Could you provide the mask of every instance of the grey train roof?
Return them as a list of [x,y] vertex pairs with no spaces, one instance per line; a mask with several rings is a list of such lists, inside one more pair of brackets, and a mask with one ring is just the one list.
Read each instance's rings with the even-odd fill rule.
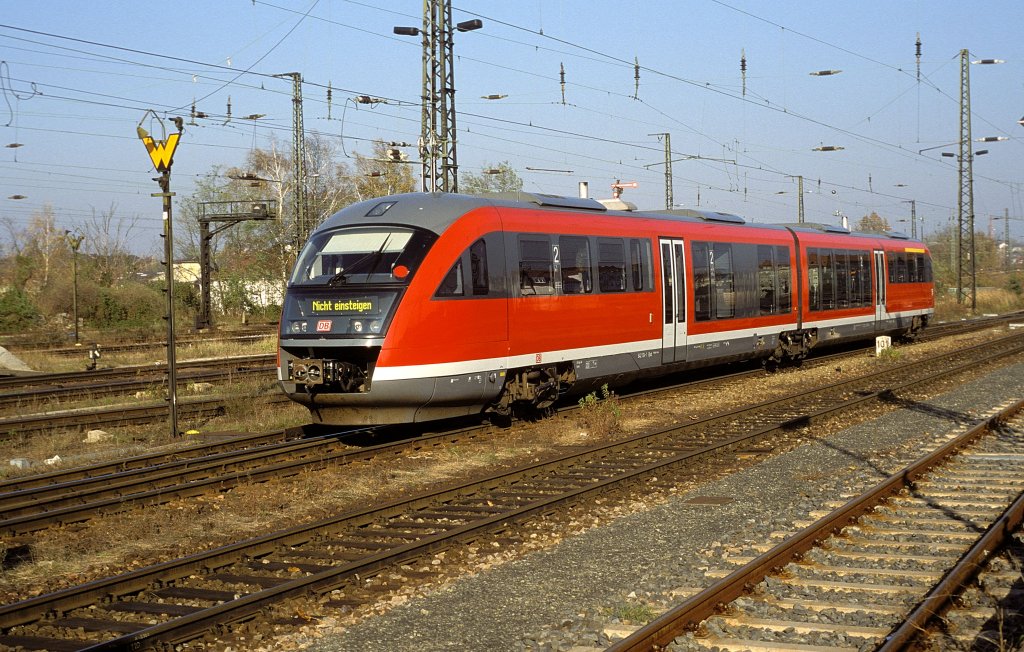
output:
[[333,214],[317,227],[316,232],[353,223],[364,224],[399,224],[412,223],[439,234],[467,212],[483,206],[510,207],[528,207],[541,210],[589,212],[624,218],[637,217],[692,223],[705,223],[712,222],[738,226],[742,225],[771,230],[792,229],[796,231],[832,233],[863,237],[886,237],[896,239],[908,239],[905,234],[889,233],[884,234],[851,232],[840,226],[812,223],[778,224],[747,223],[739,216],[711,211],[684,209],[641,211],[612,211],[596,200],[591,199],[523,192],[486,193],[474,195],[417,192],[374,198],[350,205]]

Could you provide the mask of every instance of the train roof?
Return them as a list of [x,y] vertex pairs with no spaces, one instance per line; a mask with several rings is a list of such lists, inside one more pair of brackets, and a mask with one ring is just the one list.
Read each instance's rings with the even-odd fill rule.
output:
[[921,242],[914,239],[902,232],[893,231],[879,232],[873,232],[853,231],[843,226],[821,223],[814,223],[803,222],[799,223],[787,223],[778,225],[792,230],[799,233],[800,232],[811,233],[816,232],[841,235],[846,234],[855,237],[882,239],[903,240],[917,242]]
[[[527,207],[544,210],[582,212],[625,217],[635,217],[697,223],[713,222],[736,225],[747,224],[742,217],[721,212],[686,209],[643,211],[618,210],[594,199],[525,192],[503,192],[469,195],[446,193],[409,193],[371,199],[345,207],[325,220],[316,230],[333,228],[348,223],[377,224],[413,223],[440,234],[457,219],[470,210],[483,206],[512,207]],[[765,224],[757,224],[761,228],[783,228]]]
[[[615,210],[598,200],[519,191],[515,192],[485,193],[471,195],[448,193],[407,193],[366,200],[346,207],[326,219],[316,230],[334,228],[348,223],[369,224],[386,224],[413,223],[439,234],[443,232],[455,221],[469,211],[484,206],[511,207],[527,207],[544,210],[582,212],[629,218],[661,219],[679,222],[702,223],[711,222],[736,226],[747,226],[771,230],[789,229],[797,232],[843,234],[858,237],[886,238],[910,240],[904,233],[889,232],[884,234],[853,232],[841,226],[816,223],[795,223],[783,224],[749,223],[739,216],[713,211],[689,209],[655,210],[647,211]],[[626,206],[625,202],[611,203],[612,207]]]

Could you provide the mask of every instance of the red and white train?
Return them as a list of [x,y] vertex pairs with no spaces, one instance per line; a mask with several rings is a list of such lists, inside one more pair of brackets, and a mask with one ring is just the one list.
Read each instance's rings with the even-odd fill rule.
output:
[[615,387],[634,379],[749,358],[762,358],[770,365],[805,356],[814,347],[883,335],[913,335],[928,324],[934,305],[931,259],[925,245],[898,234],[863,234],[832,226],[748,224],[735,215],[689,210],[657,211],[612,210],[595,200],[522,193],[502,197],[413,193],[364,201],[337,212],[314,231],[299,257],[288,285],[280,327],[279,383],[290,398],[307,405],[315,422],[338,424],[378,424],[421,421],[488,412],[500,414],[546,410],[560,395],[583,395],[605,384]]

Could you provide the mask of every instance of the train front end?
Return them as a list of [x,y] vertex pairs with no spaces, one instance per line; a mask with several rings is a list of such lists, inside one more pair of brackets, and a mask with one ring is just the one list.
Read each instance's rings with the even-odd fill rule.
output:
[[411,422],[424,394],[429,397],[432,387],[421,386],[427,380],[415,379],[373,382],[373,372],[391,323],[409,287],[438,234],[428,228],[406,222],[388,213],[397,202],[380,200],[352,205],[329,218],[313,233],[299,255],[288,284],[281,316],[278,381],[289,398],[307,406],[315,422],[338,424],[373,424]]

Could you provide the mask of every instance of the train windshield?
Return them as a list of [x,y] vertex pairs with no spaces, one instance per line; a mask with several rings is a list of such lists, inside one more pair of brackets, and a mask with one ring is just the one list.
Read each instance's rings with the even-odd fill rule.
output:
[[330,286],[408,283],[436,236],[428,231],[400,227],[374,226],[370,227],[349,227],[318,233],[311,238],[301,253],[290,280],[290,285],[325,285]]

